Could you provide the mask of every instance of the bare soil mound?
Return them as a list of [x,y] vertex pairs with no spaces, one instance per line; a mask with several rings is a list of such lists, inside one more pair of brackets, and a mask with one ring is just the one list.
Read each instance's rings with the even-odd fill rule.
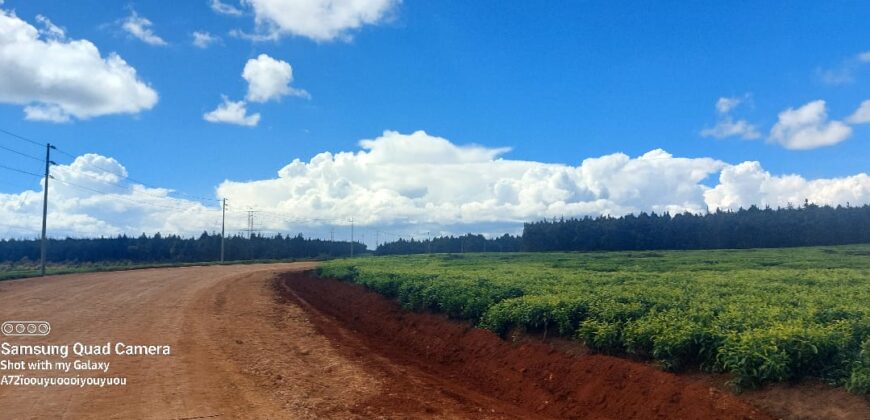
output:
[[[276,290],[285,298],[329,317],[311,316],[317,329],[339,347],[358,355],[360,342],[370,351],[396,362],[448,380],[441,384],[459,397],[483,395],[505,404],[497,406],[507,416],[522,416],[520,409],[542,417],[611,419],[636,418],[726,419],[765,419],[771,417],[732,395],[695,380],[677,376],[640,363],[602,355],[572,356],[542,342],[529,341],[517,344],[506,342],[490,332],[435,315],[408,312],[396,303],[361,286],[329,279],[319,279],[308,273],[286,273],[276,283]],[[408,408],[388,394],[368,401],[356,409],[358,413],[409,413]],[[350,337],[342,329],[358,332]]]

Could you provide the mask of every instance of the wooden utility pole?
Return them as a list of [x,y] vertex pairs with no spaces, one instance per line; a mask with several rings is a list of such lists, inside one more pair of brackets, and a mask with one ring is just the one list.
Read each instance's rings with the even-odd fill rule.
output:
[[50,174],[50,165],[53,163],[50,159],[50,150],[56,148],[47,142],[46,147],[45,169],[44,182],[44,189],[43,212],[42,225],[41,248],[41,276],[45,276],[46,272],[46,263],[47,241],[46,235],[47,223],[47,214],[48,194]]
[[225,252],[225,222],[226,202],[226,198],[223,198],[222,203],[222,224],[221,237],[220,258],[220,262],[224,264]]

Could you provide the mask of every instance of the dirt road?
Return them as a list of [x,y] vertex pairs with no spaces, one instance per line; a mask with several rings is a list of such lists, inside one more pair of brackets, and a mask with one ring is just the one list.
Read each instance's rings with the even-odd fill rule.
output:
[[[116,343],[171,346],[172,356],[98,356],[89,359],[111,362],[109,373],[84,373],[81,375],[126,376],[126,386],[101,388],[0,386],[0,418],[121,418],[188,419],[215,418],[368,418],[377,413],[367,412],[367,401],[388,400],[409,416],[431,414],[443,417],[526,417],[523,410],[482,395],[462,396],[439,391],[445,380],[411,370],[368,353],[362,348],[354,355],[318,332],[302,307],[277,301],[274,286],[275,273],[312,268],[309,264],[291,264],[194,267],[60,276],[0,283],[0,320],[46,320],[53,326],[49,337],[35,338],[0,337],[0,341],[17,345],[28,344]],[[41,358],[0,356],[0,360],[8,359],[33,361]],[[56,374],[26,372],[31,376],[51,376]],[[24,372],[4,371],[0,374],[19,374]],[[402,377],[399,383],[390,376]]]
[[[261,383],[266,373],[278,383],[308,363],[297,355],[301,340],[306,340],[306,351],[316,352],[317,364],[336,363],[334,370],[314,379],[325,387],[335,385],[336,395],[372,387],[358,371],[344,365],[330,351],[328,342],[315,336],[297,308],[276,306],[268,285],[275,272],[309,268],[309,264],[278,264],[274,265],[244,265],[156,269],[60,276],[0,283],[0,320],[43,320],[51,322],[52,330],[48,337],[40,339],[4,337],[0,340],[17,345],[28,344],[117,343],[171,346],[171,356],[119,356],[83,358],[111,362],[109,373],[99,375],[127,377],[127,386],[98,388],[59,387],[55,388],[0,386],[0,418],[147,418],[170,419],[195,418],[253,418],[306,417],[322,401],[293,392],[300,384],[290,384],[285,388],[269,386],[264,389]],[[0,355],[0,359],[36,359]],[[47,373],[31,373],[35,376],[52,376]],[[0,374],[23,373],[6,371]]]

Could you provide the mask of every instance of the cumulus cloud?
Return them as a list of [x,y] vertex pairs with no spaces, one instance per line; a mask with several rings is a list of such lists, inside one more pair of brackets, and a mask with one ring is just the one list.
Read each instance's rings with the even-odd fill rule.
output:
[[847,122],[854,124],[863,124],[870,123],[870,100],[866,100],[861,103],[859,107],[852,115],[847,118]]
[[159,46],[163,46],[167,45],[167,42],[155,34],[151,28],[153,24],[149,19],[139,16],[136,12],[131,10],[131,14],[121,22],[121,28],[134,37],[150,45]]
[[257,58],[248,60],[243,70],[242,76],[248,83],[248,91],[245,99],[254,102],[265,102],[278,99],[289,95],[307,98],[311,96],[304,90],[291,87],[290,84],[293,80],[293,70],[290,64],[284,61],[275,59],[265,54],[260,54]]
[[704,209],[702,197],[705,189],[699,182],[722,167],[722,163],[712,159],[691,159],[675,158],[658,149],[633,159],[622,153],[584,160],[578,167],[498,158],[508,149],[493,149],[476,146],[460,146],[420,131],[408,135],[387,131],[379,138],[360,141],[361,150],[357,152],[321,153],[307,162],[296,160],[279,171],[277,178],[250,182],[225,181],[218,189],[218,195],[232,197],[257,207],[297,215],[327,215],[339,219],[354,217],[361,224],[386,224],[401,223],[447,225],[526,221],[564,215],[597,214],[622,214],[633,211],[654,209],[658,211],[700,211]]
[[[818,204],[870,204],[870,177],[865,173],[839,178],[809,180],[797,175],[771,175],[756,161],[732,165],[712,158],[680,158],[658,149],[633,157],[620,153],[585,159],[574,166],[504,158],[509,149],[457,144],[422,131],[406,134],[388,131],[376,138],[360,141],[360,149],[352,152],[323,152],[306,161],[297,159],[277,171],[276,177],[250,181],[225,181],[216,188],[216,198],[227,198],[238,212],[228,213],[228,231],[237,231],[246,228],[246,209],[256,209],[256,229],[275,233],[320,232],[321,237],[329,237],[329,226],[346,225],[351,217],[361,233],[367,227],[402,233],[428,231],[441,233],[490,232],[520,232],[523,222],[563,216],[618,215],[643,211],[679,213],[764,205],[775,207],[802,203],[806,199]],[[125,181],[126,169],[112,158],[85,154],[69,165],[56,166],[49,219],[50,231],[81,235],[153,232],[193,234],[216,228],[220,215],[218,208],[174,197],[168,189],[148,188]],[[39,228],[41,192],[27,191],[17,194],[0,194],[0,220],[13,221],[16,229]],[[0,236],[16,236],[16,231],[3,227],[0,223]]]
[[258,33],[252,36],[253,39],[276,39],[284,35],[290,35],[306,37],[316,41],[329,41],[337,39],[349,39],[351,32],[365,25],[373,25],[385,20],[401,0],[243,0],[243,3],[251,7],[255,17]]
[[224,3],[219,0],[211,0],[210,5],[211,9],[217,13],[226,15],[235,16],[240,16],[244,13],[240,9],[232,5]]
[[[220,211],[217,205],[208,207],[198,202],[172,197],[170,189],[148,188],[138,184],[126,182],[127,170],[114,159],[94,154],[78,156],[71,164],[53,166],[48,213],[48,231],[53,236],[100,236],[122,234],[137,235],[144,232],[152,234],[157,232],[191,234],[219,229]],[[30,190],[12,194],[0,194],[0,220],[5,221],[0,227],[0,237],[24,237],[36,235],[41,224],[42,192],[41,187],[37,190]]]
[[840,178],[808,180],[799,175],[774,176],[762,168],[759,162],[751,161],[727,167],[721,172],[718,185],[704,193],[705,200],[710,208],[731,209],[745,208],[754,205],[760,206],[781,207],[789,205],[801,205],[806,200],[816,204],[842,205],[848,203],[859,205],[870,202],[870,177],[865,173]]
[[222,103],[216,109],[204,114],[203,119],[209,122],[218,123],[223,123],[247,126],[256,126],[259,122],[261,116],[258,112],[248,116],[245,101],[231,101],[226,96],[222,96]]
[[705,128],[699,133],[703,137],[713,137],[718,139],[732,137],[739,137],[745,139],[756,139],[761,137],[756,127],[744,119],[734,120],[730,112],[752,97],[748,93],[741,97],[720,97],[716,103],[716,110],[719,115],[717,123],[712,127]]
[[756,139],[762,137],[755,126],[747,121],[742,119],[735,121],[730,117],[724,117],[713,127],[703,129],[700,136],[718,138],[739,137],[745,139]]
[[834,145],[848,139],[852,133],[852,128],[840,121],[829,121],[824,100],[815,100],[796,109],[790,108],[778,114],[778,121],[770,131],[770,140],[775,142],[790,150],[805,150]]
[[197,47],[204,49],[220,41],[220,37],[213,35],[208,32],[202,31],[194,31],[192,34],[192,44]]
[[36,18],[43,29],[39,29],[19,18],[11,11],[0,10],[0,102],[24,105],[27,119],[54,122],[67,122],[72,118],[85,119],[103,115],[123,113],[133,114],[152,108],[158,101],[158,94],[137,76],[136,71],[114,52],[103,58],[96,45],[87,40],[68,40],[63,29],[42,16]]

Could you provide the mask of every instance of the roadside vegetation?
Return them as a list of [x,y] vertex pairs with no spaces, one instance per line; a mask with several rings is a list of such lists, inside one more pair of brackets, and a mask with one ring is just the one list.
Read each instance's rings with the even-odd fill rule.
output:
[[816,377],[865,395],[870,386],[870,244],[810,248],[631,252],[469,254],[441,254],[332,260],[321,265],[318,275],[356,282],[396,300],[411,310],[441,312],[458,319],[470,320],[501,335],[518,330],[574,338],[595,351],[647,358],[672,371],[698,367],[708,371],[733,373],[735,388],[755,387],[767,382],[796,380],[805,377]]
[[[129,261],[108,261],[106,262],[87,262],[49,263],[46,267],[46,275],[72,274],[79,273],[131,270],[153,268],[176,267],[211,265],[221,264],[213,261],[201,262],[175,263],[136,263]],[[38,263],[26,261],[0,263],[0,281],[36,277],[40,276],[40,268]],[[297,261],[292,259],[282,259],[280,260],[241,260],[225,262],[224,265],[292,262]]]

